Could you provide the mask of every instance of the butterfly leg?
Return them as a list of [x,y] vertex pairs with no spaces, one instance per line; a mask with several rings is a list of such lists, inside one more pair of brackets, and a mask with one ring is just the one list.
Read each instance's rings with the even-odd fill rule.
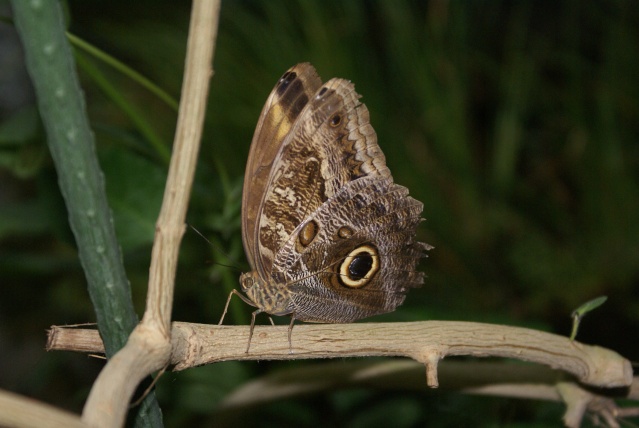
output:
[[258,309],[252,313],[252,318],[250,328],[248,341],[247,346],[245,353],[248,354],[253,334],[254,330],[256,315],[264,311],[260,309]]
[[291,321],[289,325],[288,332],[289,350],[289,354],[293,354],[292,349],[292,331],[295,319],[294,313],[292,316],[291,314]]
[[218,321],[218,325],[222,325],[222,323],[224,319],[228,309],[231,299],[233,295],[237,295],[239,297],[246,303],[252,306],[255,306],[254,303],[241,294],[235,289],[233,289],[229,295],[226,302],[222,315],[219,322]]
[[220,319],[218,323],[218,325],[222,325],[224,319],[226,314],[232,297],[236,290],[234,288],[231,293],[230,293],[228,297],[222,314]]

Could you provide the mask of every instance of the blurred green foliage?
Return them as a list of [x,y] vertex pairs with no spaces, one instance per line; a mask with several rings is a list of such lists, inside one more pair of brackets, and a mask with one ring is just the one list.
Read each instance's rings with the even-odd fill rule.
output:
[[[363,97],[395,180],[426,204],[419,238],[436,246],[422,266],[429,278],[423,288],[411,292],[402,308],[374,320],[457,319],[525,325],[569,335],[572,309],[602,293],[609,301],[583,320],[578,340],[610,347],[635,360],[639,358],[635,337],[639,327],[639,61],[639,3],[632,0],[536,2],[358,1],[236,1],[223,2],[205,134],[188,220],[214,244],[189,231],[182,242],[173,319],[215,324],[230,290],[237,287],[238,273],[247,269],[242,250],[239,213],[244,165],[259,112],[276,79],[295,62],[311,61],[325,80],[335,76],[352,80]],[[44,331],[49,325],[93,321],[93,315],[64,209],[11,27],[0,23],[1,65],[0,105],[0,386],[79,412],[101,363],[78,354],[43,354]],[[175,110],[125,76],[83,53],[80,70],[118,233],[139,314],[143,309],[153,229],[162,195],[167,163],[158,141],[169,150],[176,120]],[[537,426],[558,425],[561,406],[450,394],[386,393],[358,389],[274,404],[240,416],[242,421],[263,426],[415,426],[504,425]],[[141,72],[177,99],[180,90],[189,12],[187,1],[88,2],[69,0],[70,31]],[[216,404],[236,386],[269,371],[304,363],[231,363],[166,374],[157,386],[168,426],[214,425]],[[237,299],[226,322],[248,324],[250,310]],[[0,15],[9,11],[0,1]]]

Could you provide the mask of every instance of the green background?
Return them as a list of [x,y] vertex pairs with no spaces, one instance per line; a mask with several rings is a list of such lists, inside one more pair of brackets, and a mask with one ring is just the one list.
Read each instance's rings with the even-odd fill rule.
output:
[[[247,266],[243,255],[239,216],[242,178],[250,141],[263,103],[280,75],[296,62],[311,61],[325,81],[338,76],[353,81],[371,113],[371,121],[396,182],[406,186],[426,207],[418,238],[435,246],[421,266],[428,277],[423,289],[413,290],[398,311],[370,321],[467,320],[526,326],[569,335],[571,311],[590,298],[608,294],[607,304],[585,317],[578,339],[614,349],[631,360],[638,360],[639,294],[639,3],[632,1],[587,2],[303,1],[230,1],[223,2],[204,139],[187,221],[213,242],[213,246],[191,231],[184,236],[176,285],[174,320],[216,324],[227,295]],[[0,198],[0,387],[79,412],[102,362],[77,353],[44,353],[45,329],[51,325],[95,321],[62,199],[12,25],[1,23],[0,32]],[[88,66],[79,68],[137,312],[143,312],[151,244],[167,168],[165,152],[152,145],[141,123],[146,123],[166,149],[171,146],[176,112],[127,77],[82,54],[115,87],[120,104],[99,83],[97,72]],[[389,392],[360,389],[278,402],[233,415],[244,422],[264,426],[424,426],[559,425],[563,406],[496,398],[473,398],[452,393]],[[180,90],[189,13],[188,2],[158,1],[74,1],[68,1],[69,31],[127,63],[177,98]],[[267,373],[313,363],[232,362],[163,375],[157,390],[167,426],[214,425],[217,403],[238,385]],[[226,322],[248,325],[251,309],[237,299]],[[0,0],[0,15],[9,16],[7,4]]]

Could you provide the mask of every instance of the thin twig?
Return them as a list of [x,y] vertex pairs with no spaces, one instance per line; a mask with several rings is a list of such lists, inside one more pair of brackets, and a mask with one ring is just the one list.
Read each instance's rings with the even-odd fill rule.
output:
[[79,416],[44,403],[38,402],[30,398],[9,392],[0,390],[0,426],[5,427],[39,427],[46,426],[50,428],[85,428],[88,426],[81,421]]
[[171,329],[170,325],[173,300],[174,283],[179,247],[185,228],[185,217],[193,179],[203,124],[209,80],[212,74],[211,67],[220,4],[218,0],[194,0],[192,9],[183,86],[173,151],[162,207],[156,226],[156,233],[153,247],[146,309],[142,320],[131,334],[126,345],[109,361],[96,380],[84,408],[82,419],[93,426],[102,427],[122,426],[131,396],[140,381],[146,376],[163,367],[169,362],[171,353]]

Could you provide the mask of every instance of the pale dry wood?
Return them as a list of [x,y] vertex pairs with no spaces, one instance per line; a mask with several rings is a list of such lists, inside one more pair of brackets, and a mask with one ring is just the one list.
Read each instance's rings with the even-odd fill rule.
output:
[[563,418],[564,422],[567,427],[580,427],[583,417],[587,410],[588,404],[592,399],[592,394],[573,384],[569,383],[562,383],[557,386],[558,393],[567,404],[566,411]]
[[562,401],[562,397],[557,390],[556,384],[525,383],[509,384],[496,383],[496,384],[473,388],[464,389],[465,393],[476,395],[481,395],[505,397],[511,398],[528,399],[551,401]]
[[162,207],[157,223],[152,255],[146,310],[141,323],[134,329],[125,347],[109,360],[94,384],[84,408],[82,419],[92,426],[105,427],[122,426],[131,396],[140,381],[153,372],[167,365],[171,354],[171,330],[170,326],[175,273],[180,242],[185,229],[184,222],[194,174],[204,118],[209,81],[212,73],[211,66],[220,4],[218,0],[194,0],[192,9],[183,86],[173,151]]
[[[348,362],[318,363],[273,372],[245,383],[227,395],[220,405],[220,410],[230,413],[241,414],[252,407],[278,400],[346,388],[368,388],[378,390],[416,390],[424,392],[426,386],[422,377],[423,365],[406,359],[393,359],[378,361],[356,359]],[[543,400],[559,402],[564,400],[558,390],[558,385],[571,383],[577,385],[569,374],[537,364],[520,364],[512,361],[444,360],[437,366],[442,388],[475,395],[487,395],[513,398]],[[639,397],[632,392],[639,384],[639,378],[634,377],[630,388],[612,389],[589,389],[594,398],[611,400],[617,398],[638,401]],[[593,412],[599,410],[590,405],[588,411]],[[621,414],[622,409],[616,411]]]
[[622,418],[639,417],[639,407],[633,407],[629,408],[622,408],[618,409],[617,414],[617,418]]
[[248,332],[248,327],[215,326],[174,322],[174,349],[172,362],[177,370],[218,361],[233,360],[324,358],[368,356],[407,356],[420,362],[433,364],[447,356],[463,355],[480,357],[491,356],[511,358],[543,364],[572,374],[580,381],[593,386],[606,387],[629,386],[632,381],[632,369],[628,361],[613,351],[572,341],[565,337],[530,329],[481,323],[445,321],[423,321],[399,323],[358,323],[354,324],[298,325],[293,330],[292,354],[290,354],[286,326],[256,326],[250,354],[244,353]]
[[[624,408],[618,407],[615,398],[628,398],[628,394],[620,394],[616,397],[614,391],[610,396],[606,395],[607,390],[587,390],[583,386],[573,382],[559,382],[554,385],[538,385],[512,384],[490,385],[465,391],[475,394],[552,401],[561,401],[567,406],[563,418],[565,425],[570,428],[575,428],[581,426],[582,420],[587,413],[591,418],[602,420],[602,426],[614,428],[619,427],[618,419],[624,415],[633,415],[637,408]],[[639,379],[635,378],[633,384],[639,383]]]
[[639,377],[634,377],[632,384],[629,389],[612,390],[587,388],[575,382],[558,382],[553,385],[525,384],[498,384],[469,389],[463,391],[474,394],[527,399],[535,399],[549,401],[561,401],[567,406],[563,418],[566,427],[579,427],[586,413],[593,418],[604,421],[603,426],[614,427],[619,426],[618,419],[625,417],[633,417],[639,415],[639,407],[618,407],[617,400],[622,400],[626,406],[630,400],[639,401],[639,397],[634,391],[639,385]]
[[566,426],[570,428],[576,428],[580,426],[584,416],[587,412],[597,420],[601,420],[602,425],[612,428],[617,428],[620,426],[617,420],[620,409],[612,398],[599,395],[592,391],[586,390],[582,386],[572,383],[568,383],[562,382],[557,385],[557,390],[566,404],[567,408],[563,418]]
[[44,426],[52,428],[85,428],[89,426],[82,422],[79,416],[72,413],[61,410],[47,404],[13,393],[0,390],[0,427],[40,428]]
[[[358,360],[318,363],[276,371],[244,383],[225,397],[218,409],[227,413],[241,414],[253,407],[276,401],[312,394],[349,388],[362,388],[378,390],[413,390],[426,392],[427,388],[423,376],[423,365],[407,359],[392,359],[381,361],[356,359]],[[446,360],[438,365],[438,375],[441,380],[440,387],[446,390],[481,395],[502,395],[492,389],[483,394],[484,388],[498,387],[507,384],[517,386],[522,385],[521,389],[511,389],[515,397],[527,398],[560,400],[559,394],[555,391],[553,385],[570,375],[535,364],[514,364],[508,361]],[[548,390],[529,388],[532,383],[548,388]],[[549,399],[545,394],[549,391],[554,391],[554,395]],[[502,396],[511,397],[507,394]]]
[[[631,387],[618,389],[586,388],[574,382],[567,382],[572,378],[563,372],[532,364],[523,365],[505,361],[500,362],[460,361],[442,361],[437,369],[445,389],[476,395],[485,395],[524,399],[563,402],[566,406],[565,420],[566,426],[573,427],[579,426],[584,415],[604,421],[606,426],[613,427],[618,426],[617,419],[637,414],[637,408],[618,408],[615,399],[631,399],[639,399],[632,391],[639,383],[639,378],[634,378]],[[369,388],[377,390],[407,390],[412,389],[424,391],[425,385],[420,373],[423,369],[420,364],[411,361],[394,359],[382,362],[360,361],[316,364],[297,368],[277,371],[245,383],[227,395],[218,408],[218,420],[223,420],[227,426],[233,426],[242,415],[256,406],[289,398],[346,388]]]
[[[422,363],[436,364],[442,357],[463,355],[481,357],[489,356],[510,358],[542,364],[574,375],[579,381],[592,386],[611,388],[632,385],[632,370],[630,362],[611,350],[571,341],[566,337],[524,328],[468,322],[440,321],[423,321],[419,322],[393,323],[317,324],[296,325],[293,331],[292,350],[290,354],[286,326],[256,326],[250,353],[245,353],[249,330],[248,326],[218,326],[177,322],[173,323],[171,364],[178,370],[210,363],[232,360],[244,360],[334,358],[372,356],[403,356],[412,358]],[[70,345],[63,337],[63,330],[56,329],[55,339],[51,341],[52,345],[68,349]],[[100,344],[96,339],[94,352],[100,352]],[[96,335],[90,330],[85,330],[87,335]],[[73,334],[78,334],[77,328]]]
[[97,329],[78,328],[66,325],[62,326],[57,326],[53,325],[47,332],[46,350],[70,351],[88,353],[104,354],[105,350],[104,345]]
[[[427,382],[432,387],[438,384],[438,371],[448,381],[445,387],[456,388],[465,393],[558,401],[566,403],[565,424],[570,427],[579,426],[586,412],[603,420],[609,426],[617,426],[616,417],[623,412],[611,397],[586,390],[556,370],[538,371],[539,367],[489,364],[456,364],[447,369],[440,364],[440,359],[451,355],[496,356],[540,363],[570,373],[589,386],[610,388],[631,386],[617,398],[639,399],[639,379],[633,378],[630,363],[614,352],[600,347],[584,345],[562,336],[521,328],[476,323],[427,321],[414,323],[299,325],[294,329],[292,354],[290,354],[286,327],[257,326],[250,354],[244,352],[249,330],[247,326],[216,326],[173,322],[173,348],[171,362],[178,370],[209,363],[231,360],[290,359],[325,358],[360,356],[409,356],[427,365],[427,381],[415,382],[417,373],[406,374],[414,364],[408,361],[395,361],[356,368],[342,365],[336,369],[322,367],[320,377],[305,369],[290,373],[277,374],[247,383],[227,397],[220,407],[221,415],[228,418],[239,410],[273,400],[342,387],[371,384],[383,388],[423,388]],[[75,340],[78,330],[67,336],[65,328],[52,328],[50,338],[51,349],[71,349],[68,339]],[[88,341],[92,341],[93,352],[99,352],[102,346],[99,336],[90,330],[83,330],[82,346],[86,351]],[[482,365],[488,368],[482,378]]]

